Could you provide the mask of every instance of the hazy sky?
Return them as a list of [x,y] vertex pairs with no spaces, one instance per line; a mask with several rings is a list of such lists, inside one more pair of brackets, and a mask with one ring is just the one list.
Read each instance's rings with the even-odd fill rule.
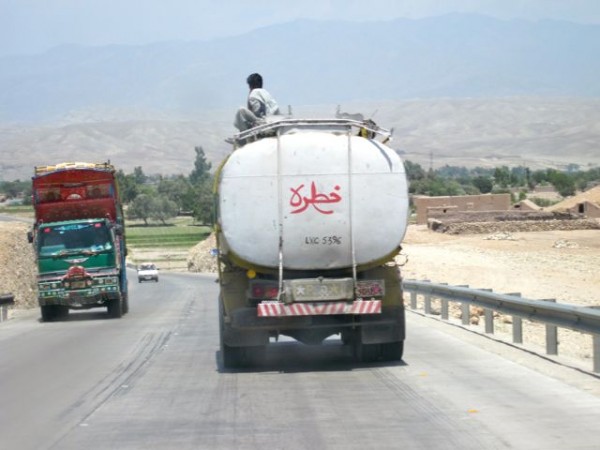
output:
[[473,12],[506,19],[519,18],[532,20],[545,19],[557,19],[585,23],[600,23],[600,0],[214,0],[0,0],[0,55],[42,52],[56,45],[67,43],[90,45],[121,44],[142,44],[167,40],[196,40],[238,34],[267,25],[302,18],[357,20],[383,20],[401,17],[418,18],[454,12]]

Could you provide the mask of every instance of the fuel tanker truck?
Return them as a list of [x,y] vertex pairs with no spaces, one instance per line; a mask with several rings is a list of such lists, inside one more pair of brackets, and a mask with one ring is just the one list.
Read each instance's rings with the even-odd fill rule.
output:
[[400,270],[394,259],[400,253],[408,216],[408,191],[404,165],[397,153],[386,145],[392,134],[371,122],[341,119],[321,120],[284,119],[262,125],[233,136],[234,150],[217,170],[215,183],[217,252],[220,290],[219,298],[220,350],[224,367],[251,364],[262,358],[269,342],[284,335],[306,344],[318,345],[331,336],[339,336],[342,343],[350,348],[358,361],[401,360],[405,335],[405,321]]
[[110,317],[118,318],[128,311],[127,283],[125,258],[126,250],[122,208],[118,193],[114,167],[108,163],[92,163],[76,162],[36,167],[32,181],[32,193],[35,216],[33,230],[28,233],[29,242],[33,244],[38,268],[38,299],[43,321],[49,321],[66,316],[70,309],[106,308]]

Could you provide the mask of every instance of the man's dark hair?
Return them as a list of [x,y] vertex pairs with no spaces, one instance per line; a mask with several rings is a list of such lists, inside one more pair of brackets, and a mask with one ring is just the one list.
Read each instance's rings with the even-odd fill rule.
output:
[[249,75],[247,79],[247,82],[251,90],[252,89],[262,88],[263,84],[263,80],[261,75],[257,73],[252,73],[254,74]]

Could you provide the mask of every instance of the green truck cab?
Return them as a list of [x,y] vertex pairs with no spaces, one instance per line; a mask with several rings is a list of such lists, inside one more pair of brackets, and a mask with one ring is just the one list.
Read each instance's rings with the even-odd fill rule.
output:
[[106,307],[110,317],[118,318],[128,311],[127,279],[125,258],[126,252],[122,208],[119,200],[114,167],[109,164],[77,163],[64,163],[51,166],[36,167],[33,183],[33,199],[35,218],[33,229],[29,234],[29,241],[33,244],[38,267],[38,300],[43,321],[49,321],[66,316],[70,309],[83,309]]

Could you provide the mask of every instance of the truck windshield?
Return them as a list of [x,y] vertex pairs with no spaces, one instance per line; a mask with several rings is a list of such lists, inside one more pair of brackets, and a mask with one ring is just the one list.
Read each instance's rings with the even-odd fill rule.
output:
[[53,255],[59,253],[70,253],[78,251],[89,252],[99,252],[112,249],[111,236],[109,231],[105,224],[100,222],[95,223],[73,224],[63,225],[52,227],[41,227],[40,232],[40,255]]

